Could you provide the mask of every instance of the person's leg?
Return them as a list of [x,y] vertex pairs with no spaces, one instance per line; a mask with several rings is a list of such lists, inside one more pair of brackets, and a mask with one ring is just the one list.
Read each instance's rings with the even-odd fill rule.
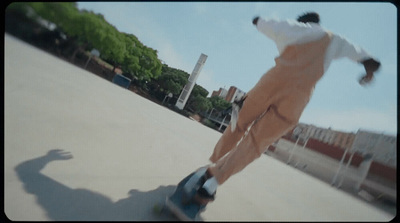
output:
[[246,98],[246,100],[244,101],[242,109],[240,110],[235,130],[232,132],[230,123],[224,132],[215,146],[213,153],[209,159],[213,163],[217,162],[221,158],[234,148],[235,148],[237,144],[244,135],[247,130],[252,123],[264,112],[265,112],[266,108],[260,105],[260,103],[256,103],[250,98]]
[[[220,159],[234,148],[236,148],[238,141],[240,141],[252,123],[264,114],[268,108],[268,100],[258,100],[257,102],[253,100],[253,93],[257,91],[262,94],[262,88],[253,88],[249,93],[246,99],[243,104],[242,109],[240,110],[235,131],[231,132],[231,125],[226,129],[216,145],[213,153],[210,160],[214,163]],[[206,180],[202,187],[199,191],[199,199],[200,203],[206,203],[209,201],[214,199],[215,192],[218,185],[219,184],[217,178],[213,177],[209,166],[207,173]]]
[[219,185],[223,184],[229,177],[239,172],[256,159],[260,157],[262,153],[266,150],[268,146],[285,134],[288,131],[295,126],[295,123],[289,121],[280,116],[277,112],[275,107],[271,107],[258,121],[254,123],[246,137],[238,144],[238,146],[222,159],[217,161],[216,165],[209,167],[209,171],[216,179]]
[[[215,165],[208,168],[209,172],[216,178],[219,184],[224,183],[229,177],[245,168],[250,163],[259,157],[273,142],[277,140],[296,125],[303,111],[309,100],[311,94],[312,93],[295,88],[281,88],[272,99],[273,103],[267,110],[253,125],[250,129],[248,134],[242,140],[230,153],[215,163]],[[256,104],[252,106],[248,106],[248,108],[256,107]],[[248,103],[253,102],[251,99]]]
[[254,121],[262,115],[267,110],[271,103],[272,97],[278,90],[281,84],[280,82],[274,81],[277,72],[277,68],[275,66],[262,76],[256,85],[246,94],[246,98],[243,103],[243,105],[239,112],[238,118],[235,130],[232,132],[230,124],[226,129],[223,134],[220,138],[215,147],[213,153],[209,159],[213,163],[215,163],[230,151],[235,148],[237,144]]

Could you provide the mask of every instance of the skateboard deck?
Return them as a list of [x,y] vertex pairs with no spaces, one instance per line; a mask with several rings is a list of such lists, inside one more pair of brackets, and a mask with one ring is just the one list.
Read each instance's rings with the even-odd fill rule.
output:
[[173,213],[179,220],[186,221],[195,221],[199,220],[199,215],[205,208],[206,206],[195,203],[192,199],[197,189],[195,188],[199,187],[198,182],[198,176],[202,175],[205,171],[203,172],[201,168],[199,172],[199,170],[191,174],[186,177],[178,184],[176,189],[172,195],[166,197],[165,205],[169,211]]

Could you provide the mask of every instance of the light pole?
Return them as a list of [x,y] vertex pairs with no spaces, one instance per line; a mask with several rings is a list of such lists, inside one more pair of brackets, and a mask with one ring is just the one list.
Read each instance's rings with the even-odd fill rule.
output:
[[214,109],[213,107],[208,117],[209,118],[210,118],[212,113]]
[[167,94],[164,98],[162,102],[163,105],[167,97],[170,98],[174,97],[173,96],[173,95],[174,94],[171,93]]
[[303,129],[299,127],[296,127],[293,131],[293,133],[295,136],[296,134],[298,138],[297,139],[291,151],[290,155],[288,159],[287,164],[289,164],[291,160],[297,145],[300,138],[301,132],[302,134]]
[[220,125],[219,130],[221,130],[222,126],[223,125],[225,120],[227,116],[226,114]]
[[354,153],[352,153],[347,163],[344,171],[342,175],[341,174],[341,179],[338,185],[338,189],[339,188],[342,186],[344,179],[344,178],[346,175],[350,164],[354,155]]

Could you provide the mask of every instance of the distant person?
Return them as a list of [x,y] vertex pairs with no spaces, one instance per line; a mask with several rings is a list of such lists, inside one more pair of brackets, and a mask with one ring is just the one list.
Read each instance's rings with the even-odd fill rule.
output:
[[[268,146],[281,137],[296,126],[305,107],[309,101],[316,84],[328,68],[332,60],[345,57],[364,66],[366,73],[359,81],[362,86],[373,81],[375,71],[380,67],[380,63],[363,49],[351,43],[346,39],[323,28],[319,24],[320,20],[318,13],[310,12],[298,17],[297,21],[289,20],[264,19],[256,16],[252,21],[258,30],[276,43],[280,55],[275,60],[276,65],[263,75],[258,82],[241,101],[242,107],[238,114],[238,119],[235,127],[229,125],[217,143],[210,158],[212,164],[206,167],[207,171],[200,179],[200,188],[197,193],[196,201],[205,204],[215,199],[217,186],[222,184],[233,175],[241,171],[249,164],[261,156]],[[245,133],[251,125],[247,135]]]

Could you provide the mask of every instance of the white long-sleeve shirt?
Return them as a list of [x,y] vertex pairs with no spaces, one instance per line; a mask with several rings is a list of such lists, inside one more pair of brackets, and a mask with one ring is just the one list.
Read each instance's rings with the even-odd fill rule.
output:
[[[288,45],[299,44],[306,43],[320,39],[329,32],[316,23],[302,23],[292,20],[285,20],[267,19],[259,18],[256,25],[257,29],[275,42],[280,54],[283,52]],[[359,62],[372,57],[363,49],[353,44],[345,38],[339,35],[332,33],[332,39],[330,44],[327,49],[324,61],[324,70],[326,71],[333,60],[346,57],[355,62]]]

